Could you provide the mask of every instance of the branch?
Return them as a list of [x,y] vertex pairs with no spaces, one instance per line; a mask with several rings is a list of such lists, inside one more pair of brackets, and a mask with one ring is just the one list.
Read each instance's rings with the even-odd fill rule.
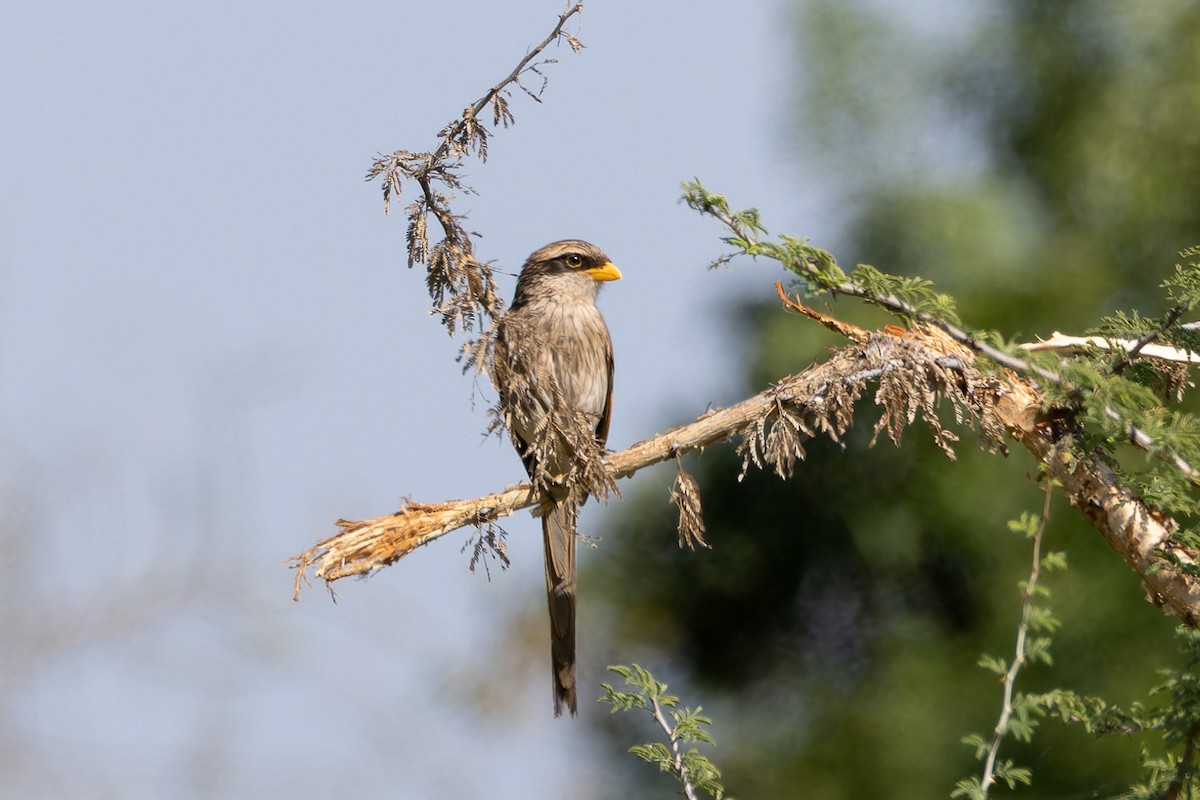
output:
[[1009,384],[1010,391],[999,399],[997,410],[1011,436],[1022,444],[1037,458],[1047,475],[1060,483],[1075,508],[1085,515],[1111,546],[1141,578],[1149,601],[1193,627],[1200,619],[1200,582],[1193,574],[1198,557],[1197,552],[1171,539],[1175,522],[1149,507],[1130,491],[1096,451],[1081,459],[1071,451],[1068,441],[1055,433],[1055,427],[1039,414],[1041,397],[1030,385],[1015,381]]
[[[847,279],[831,254],[790,237],[782,236],[783,244],[763,243],[758,235],[766,233],[755,210],[732,212],[725,197],[707,191],[698,180],[684,185],[684,200],[693,208],[716,219],[734,235],[723,239],[741,250],[741,254],[767,257],[814,285],[835,295],[840,294],[857,297],[920,324],[939,329],[955,341],[999,365],[1020,375],[1033,376],[1058,386],[1068,386],[1059,373],[1042,365],[1010,354],[940,316],[927,313],[892,293],[875,291]],[[1134,424],[1123,419],[1118,411],[1106,405],[1102,413],[1124,426],[1129,442],[1173,466],[1195,486],[1200,486],[1200,471],[1178,454],[1163,452],[1152,436]],[[1182,303],[1173,308],[1160,329],[1170,327],[1189,306]],[[1132,352],[1136,356],[1157,334],[1145,336],[1133,345]],[[713,265],[726,263],[739,253],[721,256]],[[1113,368],[1122,366],[1119,360]]]
[[[1008,369],[1021,374],[1034,375],[1057,385],[1065,385],[1059,373],[1034,363],[1011,355],[992,345],[976,338],[969,332],[953,324],[918,311],[907,303],[891,295],[877,296],[851,283],[842,283],[832,290],[837,293],[857,296],[887,309],[940,329],[946,333],[954,340]],[[1129,442],[1143,450],[1171,464],[1194,485],[1200,486],[1200,471],[1177,454],[1160,452],[1153,437],[1132,423],[1125,421],[1117,411],[1108,405],[1102,410],[1107,417],[1124,425]],[[1145,341],[1140,340],[1132,345],[1130,359],[1148,345],[1150,338],[1144,337]],[[1038,348],[1026,348],[1032,351]]]
[[[515,68],[439,132],[440,142],[432,152],[397,151],[376,158],[365,177],[369,180],[382,177],[383,210],[388,213],[393,195],[400,196],[404,180],[416,181],[420,194],[406,209],[408,224],[406,234],[408,267],[422,263],[427,269],[427,284],[433,307],[452,336],[459,327],[471,331],[482,314],[486,319],[479,325],[486,330],[487,319],[494,319],[503,311],[503,302],[498,297],[490,265],[475,259],[470,233],[462,225],[463,216],[455,214],[449,205],[454,196],[438,190],[436,183],[447,189],[471,193],[457,174],[464,156],[473,154],[486,162],[489,132],[478,119],[490,105],[494,124],[507,127],[515,121],[507,98],[513,85],[538,102],[547,80],[537,67],[552,62],[551,58],[534,63],[548,46],[562,37],[576,53],[584,45],[563,27],[571,17],[582,12],[583,0],[575,0],[558,18],[557,24],[541,43],[529,50]],[[442,231],[441,241],[430,246],[428,215],[432,214]],[[534,93],[520,81],[530,71],[542,76],[542,86]],[[474,350],[469,343],[465,349],[468,356]]]
[[[792,462],[803,455],[802,441],[820,431],[837,439],[853,424],[853,406],[869,382],[920,370],[922,379],[909,381],[922,387],[931,411],[936,392],[924,378],[931,377],[939,384],[947,381],[947,367],[937,361],[943,352],[925,350],[920,342],[908,336],[889,333],[870,335],[863,331],[865,345],[837,350],[826,363],[817,364],[736,405],[702,414],[696,420],[636,444],[604,459],[612,480],[629,477],[643,468],[739,435],[745,466],[769,466],[782,476],[790,473]],[[312,566],[314,576],[329,582],[355,575],[365,575],[390,564],[419,547],[468,524],[481,527],[539,502],[529,483],[523,483],[483,497],[432,504],[409,502],[397,513],[362,521],[338,521],[341,531],[292,559],[299,571],[295,587],[298,596],[304,572]],[[910,408],[890,409],[897,415],[909,415]],[[946,344],[944,338],[935,340],[939,347]],[[987,400],[972,400],[981,407]]]
[[[788,245],[800,244],[799,250],[809,255],[801,257],[792,252],[793,248],[762,244],[757,234],[767,232],[758,221],[757,212],[731,212],[724,197],[707,191],[697,181],[684,185],[684,200],[693,208],[716,219],[732,233],[725,241],[739,247],[746,255],[767,257],[777,261],[785,268],[825,289],[834,295],[841,294],[859,298],[914,321],[939,328],[956,341],[987,357],[999,365],[1021,374],[1033,374],[1057,384],[1061,379],[1057,373],[1007,353],[949,322],[926,313],[893,294],[873,292],[848,280],[830,280],[830,274],[845,277],[828,252],[809,247],[788,237],[783,237]],[[727,261],[739,253],[723,256],[719,261]],[[827,269],[831,266],[835,268],[832,274]]]
[[[350,576],[366,575],[455,530],[469,525],[482,526],[539,503],[529,482],[481,497],[430,504],[409,502],[397,513],[362,521],[338,520],[339,532],[292,559],[299,572],[296,583],[297,599],[305,571],[312,566],[314,577],[330,582]],[[629,477],[646,467],[730,438],[760,420],[767,418],[778,406],[821,405],[825,397],[838,393],[843,386],[858,385],[888,369],[885,348],[876,348],[877,356],[864,365],[856,348],[847,348],[826,362],[778,382],[775,386],[733,406],[703,414],[694,421],[638,443],[604,459],[613,480]]]
[[[885,432],[898,445],[900,429],[920,416],[934,430],[935,440],[952,456],[947,442],[954,435],[940,429],[934,401],[950,401],[960,422],[976,425],[986,442],[1002,450],[1005,435],[1024,445],[1143,582],[1150,601],[1191,625],[1200,620],[1200,580],[1188,572],[1197,562],[1199,554],[1170,538],[1175,522],[1149,507],[1124,486],[1098,453],[1079,458],[1062,429],[1041,415],[1042,395],[1029,381],[1009,372],[985,375],[975,367],[975,352],[937,328],[922,326],[906,331],[895,326],[873,333],[839,323],[857,343],[835,351],[826,362],[814,365],[733,406],[701,414],[695,420],[608,456],[604,461],[613,480],[629,477],[646,467],[738,436],[744,467],[769,467],[786,478],[795,460],[804,456],[802,442],[820,432],[838,440],[853,423],[853,408],[872,382],[877,385],[873,400],[884,409],[875,433]],[[399,512],[358,522],[338,521],[340,531],[290,560],[297,571],[295,589],[297,600],[308,571],[328,583],[350,576],[365,576],[462,526],[482,527],[538,502],[527,482],[480,498],[426,504],[409,501]]]
[[652,695],[650,699],[651,706],[650,711],[652,716],[663,731],[667,734],[670,744],[673,769],[683,788],[684,794],[689,800],[698,800],[696,790],[691,781],[685,763],[680,739],[664,712],[658,698]]
[[1018,626],[1013,659],[1004,676],[1001,711],[988,748],[980,787],[985,796],[996,780],[996,763],[1000,746],[1005,735],[1008,731],[1014,708],[1013,704],[1015,683],[1021,669],[1027,661],[1026,643],[1030,628],[1037,585],[1042,567],[1041,546],[1049,516],[1052,493],[1048,485],[1045,492],[1042,513],[1032,539],[1032,562],[1030,572],[1023,589],[1021,616]]
[[1020,345],[1022,349],[1029,352],[1052,351],[1058,352],[1073,351],[1089,347],[1104,349],[1116,349],[1122,352],[1122,363],[1141,357],[1181,363],[1200,364],[1200,355],[1183,349],[1162,345],[1150,344],[1151,340],[1161,334],[1157,329],[1146,334],[1138,340],[1114,339],[1098,336],[1070,336],[1056,331],[1047,339]]
[[1171,308],[1157,327],[1146,333],[1135,342],[1113,363],[1112,370],[1114,374],[1119,374],[1153,341],[1168,331],[1189,309],[1191,305],[1191,301],[1183,301]]

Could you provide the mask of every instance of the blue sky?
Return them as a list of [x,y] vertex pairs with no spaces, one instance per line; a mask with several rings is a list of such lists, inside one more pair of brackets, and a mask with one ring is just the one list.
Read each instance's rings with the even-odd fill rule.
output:
[[[339,585],[340,604],[315,586],[295,605],[284,560],[331,533],[333,521],[394,511],[402,497],[431,501],[492,491],[523,477],[508,443],[482,439],[484,407],[453,360],[457,345],[428,314],[423,275],[404,268],[402,214],[384,215],[378,187],[362,179],[376,152],[433,148],[437,131],[501,77],[552,27],[562,2],[465,3],[34,3],[11,8],[0,33],[0,326],[0,535],[10,562],[0,592],[0,621],[7,644],[0,663],[0,788],[6,797],[478,797],[558,797],[603,785],[587,722],[552,719],[546,630],[515,623],[543,605],[538,524],[522,514],[508,523],[512,570],[471,575],[456,533],[365,582]],[[835,230],[832,213],[787,164],[790,44],[785,4],[593,2],[574,28],[587,50],[555,49],[543,105],[514,95],[515,128],[495,133],[488,162],[464,170],[479,194],[456,202],[480,238],[478,255],[514,272],[529,252],[554,238],[583,237],[603,246],[625,275],[600,298],[618,353],[611,447],[620,448],[736,397],[736,357],[723,314],[738,296],[771,296],[775,275],[756,265],[709,273],[720,231],[677,203],[680,181],[697,176],[738,204],[762,206],[774,228],[817,237]],[[591,652],[581,631],[582,679],[597,682],[614,654]],[[595,535],[618,535],[591,506],[583,527]],[[516,634],[529,642],[516,661],[497,641]],[[465,681],[495,659],[495,681],[467,687]]]

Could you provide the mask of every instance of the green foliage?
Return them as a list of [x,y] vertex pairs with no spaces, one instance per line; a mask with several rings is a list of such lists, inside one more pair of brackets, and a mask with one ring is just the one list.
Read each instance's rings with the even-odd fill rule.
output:
[[986,654],[980,658],[979,665],[1000,677],[1003,689],[1000,714],[990,740],[978,734],[970,734],[961,740],[974,750],[975,758],[984,763],[983,774],[958,781],[950,797],[983,800],[996,782],[1004,781],[1011,790],[1019,783],[1029,785],[1033,779],[1030,768],[1016,766],[1012,760],[998,758],[999,748],[1005,736],[1024,743],[1032,741],[1041,710],[1035,699],[1014,689],[1019,672],[1025,663],[1053,664],[1049,651],[1052,634],[1061,624],[1046,607],[1035,601],[1049,599],[1049,590],[1039,582],[1041,573],[1065,568],[1065,556],[1061,553],[1040,554],[1049,510],[1051,488],[1047,487],[1042,516],[1024,512],[1017,519],[1008,521],[1008,529],[1032,541],[1032,563],[1028,578],[1019,584],[1022,600],[1021,619],[1017,629],[1014,657],[1011,663]]
[[[994,771],[996,779],[1005,781],[1009,789],[1015,789],[1017,784],[1030,785],[1032,781],[1032,775],[1029,769],[1014,766],[1011,761],[1007,759],[996,764]],[[973,776],[957,783],[955,788],[951,793],[951,798],[963,798],[967,800],[983,800],[989,796],[978,777]],[[968,744],[971,737],[967,737],[963,742]]]
[[[1194,268],[1185,263],[1161,290],[1147,276],[1174,260],[1174,247],[1195,240],[1200,210],[1200,105],[1179,102],[1200,89],[1200,49],[1179,44],[1200,39],[1199,0],[1143,4],[1015,2],[939,20],[861,0],[810,0],[794,6],[799,85],[789,140],[806,151],[796,191],[817,192],[829,214],[814,225],[841,262],[884,265],[893,276],[923,276],[914,288],[954,296],[956,313],[973,327],[1004,332],[974,335],[1061,381],[1034,378],[1057,406],[1053,424],[1078,447],[1067,459],[1099,447],[1126,483],[1185,525],[1173,537],[1188,543],[1193,490],[1178,463],[1191,453],[1189,376],[1105,349],[1024,354],[1010,344],[1098,326],[1097,335],[1196,350],[1195,308],[1171,322],[1170,313],[1195,294]],[[970,669],[980,653],[1013,634],[1015,576],[1027,572],[1026,550],[996,539],[996,520],[1029,503],[1038,466],[1016,449],[1004,460],[962,448],[954,465],[920,441],[866,451],[866,437],[854,429],[838,444],[815,442],[789,482],[755,472],[738,484],[739,463],[711,447],[695,467],[711,551],[678,553],[675,517],[657,490],[629,493],[619,525],[626,530],[591,576],[609,598],[617,634],[682,666],[689,680],[723,697],[739,744],[721,760],[727,780],[752,795],[909,799],[945,795],[964,774],[961,797],[983,787],[972,751],[952,744],[997,711],[996,679],[1012,666],[1012,654],[985,660],[993,675]],[[1023,671],[1012,716],[1039,722],[1032,744],[1006,734],[994,778],[1031,798],[1114,796],[1133,784],[1160,789],[1175,776],[1186,741],[1165,754],[1159,732],[1132,724],[1157,670],[1172,662],[1170,622],[1146,603],[1140,581],[1075,511],[1055,517],[1053,535],[1070,554],[1072,570],[1055,575],[1054,610],[1064,624],[1051,632],[1031,613],[1030,638],[1053,636],[1053,667]],[[827,305],[874,326],[879,316],[848,301],[847,294],[905,293],[864,271],[850,270],[805,240],[766,234],[768,214],[742,215],[697,184],[690,188],[697,210],[728,218],[724,258],[781,256],[781,267],[811,293],[833,292]],[[758,387],[819,358],[832,337],[784,313],[773,300],[731,312],[746,340],[744,384],[730,377],[727,393]],[[1021,768],[1038,776],[1027,788]],[[915,307],[936,298],[908,297]],[[1200,259],[1192,247],[1180,262]]]
[[[1181,317],[1200,301],[1200,261],[1193,261],[1185,264],[1175,263],[1173,274],[1159,284],[1166,292],[1170,308],[1159,317],[1153,319],[1144,317],[1135,310],[1131,312],[1118,311],[1115,315],[1103,318],[1100,326],[1088,332],[1113,340],[1135,341],[1145,345],[1156,341],[1190,353],[1200,353],[1200,335],[1195,328],[1178,324]],[[1113,361],[1113,371],[1120,371],[1130,364],[1130,358],[1122,352]],[[1180,251],[1180,256],[1185,258],[1196,255],[1199,246],[1192,246]],[[1177,399],[1181,399],[1183,392],[1177,392]]]
[[906,277],[886,274],[869,265],[860,264],[851,272],[850,279],[853,284],[862,288],[870,298],[895,297],[914,311],[910,318],[919,315],[955,324],[959,322],[953,298],[946,294],[934,291],[932,282],[918,276]]
[[691,208],[722,221],[730,231],[730,235],[722,237],[722,241],[734,247],[735,251],[718,257],[709,265],[710,269],[726,265],[740,254],[757,255],[760,247],[759,236],[768,232],[761,224],[757,209],[732,210],[726,197],[707,190],[698,178],[680,185],[684,192],[681,199]]
[[[1200,263],[1193,262],[1186,264],[1176,264],[1174,274],[1162,283],[1162,287],[1168,290],[1168,295],[1171,301],[1177,306],[1189,307],[1195,305],[1200,299]],[[1185,258],[1200,255],[1200,245],[1194,245],[1179,251],[1180,258]]]
[[[1200,465],[1200,418],[1168,404],[1182,397],[1184,379],[1176,376],[1171,391],[1163,392],[1168,371],[1136,360],[1146,345],[1156,341],[1195,352],[1200,336],[1181,324],[1182,315],[1200,300],[1200,264],[1175,265],[1174,273],[1162,283],[1171,307],[1158,318],[1147,318],[1136,311],[1115,313],[1092,333],[1107,340],[1110,347],[1084,346],[1074,353],[1037,356],[1024,369],[1044,383],[1047,409],[1069,423],[1074,436],[1066,440],[1080,458],[1097,447],[1105,451],[1124,481],[1153,506],[1184,524],[1179,540],[1192,543],[1200,538],[1189,530],[1197,514],[1194,465]],[[1005,737],[1021,743],[1031,742],[1040,718],[1051,711],[1064,718],[1070,707],[1090,729],[1101,724],[1145,727],[1133,711],[1120,711],[1095,698],[1080,698],[1065,690],[1033,695],[1013,691],[1016,676],[1025,664],[1053,665],[1050,639],[1061,623],[1039,600],[1048,599],[1049,591],[1038,583],[1039,572],[1065,568],[1064,553],[1039,554],[1045,518],[1025,513],[1008,528],[1034,540],[1034,563],[1029,579],[1020,584],[1024,603],[1013,661],[985,655],[978,664],[1002,678],[1005,689],[1001,717],[990,740],[975,733],[962,739],[985,764],[983,776],[958,781],[951,797],[981,800],[998,781],[1011,788],[1032,783],[1032,771],[996,754]],[[859,265],[847,276],[828,252],[811,246],[806,240],[782,235],[774,243],[761,240],[766,231],[756,210],[732,211],[725,197],[712,193],[697,181],[685,186],[685,200],[693,207],[718,219],[733,233],[722,240],[737,251],[719,259],[725,264],[738,255],[771,258],[799,277],[807,293],[850,294],[904,317],[958,326],[953,299],[935,290],[927,279],[889,275],[869,265]],[[666,768],[668,752],[660,744],[637,749],[639,756]],[[1129,468],[1121,463],[1130,440],[1150,457]],[[1178,690],[1171,706],[1187,719],[1200,716]],[[1152,786],[1165,771],[1159,761],[1143,759]],[[1164,740],[1169,746],[1181,723],[1164,726]]]
[[1040,707],[1063,722],[1082,726],[1087,733],[1097,736],[1135,733],[1144,729],[1145,710],[1139,703],[1133,703],[1127,710],[1119,708],[1098,697],[1081,695],[1071,690],[1056,689],[1036,695],[1033,699]]
[[[1160,670],[1164,682],[1150,691],[1158,701],[1151,705],[1134,702],[1125,708],[1094,696],[1084,696],[1068,690],[1052,690],[1029,698],[1040,709],[1066,723],[1079,726],[1095,737],[1106,737],[1115,735],[1152,734],[1161,742],[1161,751],[1157,753],[1147,744],[1142,744],[1140,761],[1144,778],[1121,797],[1130,799],[1193,796],[1200,791],[1200,775],[1196,773],[1195,752],[1200,735],[1200,631],[1181,627],[1177,631],[1185,661],[1181,669]],[[1183,750],[1178,755],[1168,752],[1177,748]]]
[[829,251],[811,245],[807,239],[782,234],[775,242],[763,241],[762,236],[767,233],[756,208],[733,211],[726,198],[705,188],[698,179],[683,184],[683,200],[690,207],[720,221],[731,232],[721,240],[736,250],[718,257],[710,266],[726,265],[738,256],[762,257],[774,260],[799,279],[801,288],[807,296],[822,294],[853,294],[907,320],[924,319],[955,324],[959,322],[953,298],[934,290],[932,282],[918,276],[906,277],[887,274],[867,264],[859,264],[847,276]]
[[[1100,326],[1088,332],[1114,343],[1112,348],[1089,347],[1057,365],[1061,381],[1046,392],[1051,404],[1070,409],[1083,428],[1082,447],[1103,447],[1126,483],[1152,506],[1172,516],[1181,525],[1180,540],[1193,545],[1198,539],[1193,531],[1198,517],[1196,488],[1200,465],[1200,418],[1179,404],[1190,382],[1185,367],[1164,366],[1162,361],[1138,362],[1127,351],[1153,343],[1162,343],[1185,352],[1196,352],[1200,344],[1200,335],[1181,324],[1182,315],[1200,300],[1200,261],[1175,265],[1173,274],[1161,283],[1171,307],[1158,318],[1148,318],[1136,311],[1120,312],[1104,318]],[[1124,446],[1132,440],[1150,458],[1132,459]]]
[[[711,719],[701,715],[702,707],[678,709],[679,697],[667,693],[667,684],[657,681],[649,671],[636,664],[608,666],[608,670],[621,677],[633,691],[620,690],[607,683],[601,684],[605,694],[599,699],[610,704],[612,713],[637,709],[647,710],[663,730],[669,741],[638,744],[630,747],[628,752],[659,768],[661,772],[672,774],[684,787],[688,797],[694,797],[695,790],[704,791],[716,800],[721,800],[725,795],[720,772],[710,759],[692,747],[683,752],[682,745],[700,743],[715,746],[715,741],[706,729],[712,726]],[[672,709],[668,715],[663,709]]]
[[[1099,445],[1111,453],[1131,438],[1146,452],[1160,460],[1144,470],[1123,473],[1133,487],[1154,506],[1179,518],[1188,529],[1197,509],[1193,483],[1200,480],[1200,417],[1167,408],[1172,392],[1162,390],[1171,385],[1176,400],[1181,399],[1186,379],[1156,361],[1127,370],[1144,346],[1157,339],[1190,352],[1200,352],[1200,334],[1181,325],[1181,316],[1200,299],[1200,262],[1175,265],[1174,273],[1161,284],[1173,306],[1157,320],[1149,320],[1135,311],[1106,317],[1094,334],[1127,343],[1107,348],[1085,347],[1072,359],[1042,358],[1025,368],[1032,377],[1054,376],[1045,389],[1048,405],[1063,409],[1086,427],[1078,442],[1083,451]],[[868,264],[859,264],[847,277],[831,254],[795,237],[780,236],[778,242],[763,242],[758,235],[766,233],[757,210],[732,211],[726,197],[710,192],[697,180],[683,185],[688,205],[721,221],[733,234],[722,239],[739,251],[719,258],[725,264],[737,255],[771,258],[799,277],[806,293],[851,294],[911,321],[917,319],[956,326],[960,323],[952,297],[934,290],[932,282],[920,277],[889,275]],[[1194,253],[1196,246],[1180,252]]]

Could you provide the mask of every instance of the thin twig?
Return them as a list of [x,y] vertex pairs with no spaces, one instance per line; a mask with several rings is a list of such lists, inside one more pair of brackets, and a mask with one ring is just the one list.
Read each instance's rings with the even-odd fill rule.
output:
[[[505,78],[493,87],[471,106],[471,117],[478,117],[492,100],[510,84],[519,83],[520,77],[530,63],[563,34],[563,29],[567,21],[573,16],[583,11],[583,0],[577,0],[565,12],[560,15],[558,23],[546,38],[531,50],[527,54]],[[466,114],[464,117],[451,126],[442,144],[434,153],[435,160],[447,154],[452,140],[459,135],[469,122]]]
[[[1059,386],[1065,385],[1060,374],[1035,363],[1012,355],[986,342],[979,340],[971,333],[956,325],[921,311],[892,294],[876,295],[853,283],[841,282],[827,289],[832,293],[857,297],[909,318],[940,329],[956,341],[996,363],[1021,375],[1034,375]],[[1103,410],[1107,416],[1125,425],[1130,442],[1161,460],[1171,464],[1194,485],[1200,486],[1200,471],[1178,455],[1158,450],[1154,438],[1134,424],[1124,421],[1115,409],[1105,405]],[[704,212],[719,220],[741,239],[752,242],[751,232],[730,215],[712,207],[705,207]],[[811,259],[792,266],[814,277],[821,277],[817,263]],[[781,263],[786,269],[790,266],[774,256],[768,255]]]
[[[1009,354],[985,342],[979,340],[962,328],[920,311],[910,304],[891,294],[877,295],[853,283],[843,282],[827,288],[831,293],[857,297],[914,320],[940,328],[955,340],[1001,365],[1021,374],[1034,374],[1056,384],[1061,383],[1061,377],[1055,372]],[[703,211],[718,220],[733,232],[739,239],[749,242],[755,239],[752,233],[731,215],[711,206],[704,206]],[[815,260],[810,259],[799,263],[782,264],[786,268],[824,279]],[[763,254],[768,257],[781,260],[769,254]]]
[[[401,196],[404,180],[416,181],[420,193],[406,209],[408,224],[406,235],[408,267],[421,264],[427,268],[427,285],[434,309],[452,336],[460,329],[471,330],[478,324],[481,336],[463,348],[473,354],[486,353],[486,339],[491,323],[503,312],[504,303],[497,295],[491,267],[475,258],[471,232],[464,228],[461,217],[450,208],[451,194],[439,190],[473,193],[471,187],[463,185],[457,172],[464,157],[473,154],[486,162],[490,132],[481,123],[479,118],[491,104],[495,123],[506,127],[514,121],[506,97],[514,84],[540,103],[540,89],[534,93],[520,83],[523,76],[532,70],[546,80],[538,67],[553,60],[536,61],[550,44],[563,37],[575,52],[583,46],[574,35],[563,30],[568,21],[583,10],[583,0],[574,0],[558,18],[557,23],[544,40],[527,52],[512,70],[438,133],[440,141],[430,153],[401,150],[377,157],[365,176],[369,180],[381,178],[385,214],[389,212],[392,198]],[[441,242],[431,245],[429,241],[427,215],[432,214],[442,232]]]
[[1194,485],[1200,486],[1200,473],[1188,462],[1176,454],[1163,451],[1154,452],[1155,444],[1153,438],[1136,426],[1122,419],[1118,412],[1108,406],[1104,406],[1104,413],[1108,418],[1125,426],[1125,432],[1130,443],[1148,452],[1153,452],[1158,458],[1171,464]]
[[683,786],[685,796],[690,800],[697,800],[696,790],[692,784],[685,766],[680,739],[664,713],[657,697],[650,693],[650,699],[652,706],[652,714],[659,725],[668,736],[673,757],[673,766],[676,774]]
[[1040,522],[1033,537],[1031,570],[1023,592],[1021,618],[1018,627],[1013,659],[1005,675],[1003,686],[1003,696],[1001,712],[989,746],[980,785],[982,793],[986,796],[990,787],[995,783],[995,766],[1001,742],[1008,729],[1013,711],[1013,700],[1015,681],[1026,660],[1026,644],[1035,595],[1035,590],[1041,569],[1040,549],[1049,514],[1053,487],[1048,481],[1045,491],[1045,497]]
[[1111,370],[1114,374],[1119,374],[1134,360],[1144,347],[1152,342],[1173,325],[1191,306],[1187,303],[1180,303],[1171,309],[1164,318],[1162,323],[1156,328],[1148,332],[1141,337],[1123,354],[1114,361]]

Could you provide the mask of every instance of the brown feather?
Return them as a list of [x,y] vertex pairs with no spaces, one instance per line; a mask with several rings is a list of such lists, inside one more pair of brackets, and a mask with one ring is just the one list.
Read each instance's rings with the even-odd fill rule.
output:
[[601,281],[619,277],[606,255],[595,246],[580,240],[564,240],[547,245],[529,256],[519,277],[513,304],[500,323],[496,340],[497,384],[513,442],[536,486],[546,493],[542,524],[548,604],[551,623],[551,647],[556,717],[566,708],[574,715],[577,710],[576,671],[576,505],[585,498],[575,487],[564,485],[562,478],[571,472],[575,455],[570,446],[571,434],[547,435],[553,425],[584,425],[574,436],[593,434],[602,447],[606,441],[610,424],[614,367],[610,334],[594,302]]
[[542,517],[546,586],[551,627],[551,649],[554,690],[555,716],[560,716],[565,706],[573,716],[577,713],[576,668],[575,648],[576,636],[576,507],[569,501],[557,505]]

